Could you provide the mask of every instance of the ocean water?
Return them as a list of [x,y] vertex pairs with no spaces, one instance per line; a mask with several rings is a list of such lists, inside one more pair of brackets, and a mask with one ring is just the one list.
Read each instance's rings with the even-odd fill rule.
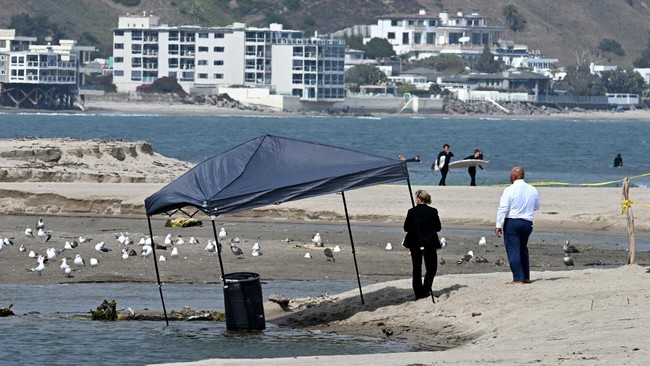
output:
[[[503,120],[486,118],[462,119],[393,116],[376,118],[283,116],[278,117],[208,116],[172,116],[113,114],[95,115],[90,114],[0,113],[0,138],[20,138],[28,136],[97,139],[143,140],[151,143],[155,151],[167,156],[196,163],[263,134],[271,134],[332,144],[389,157],[421,155],[422,163],[408,163],[411,181],[415,185],[436,185],[440,176],[431,172],[430,166],[445,142],[449,143],[456,160],[466,157],[476,148],[482,149],[489,164],[477,176],[479,186],[506,183],[511,166],[522,165],[527,169],[527,180],[533,182],[554,181],[581,184],[613,181],[650,172],[649,146],[650,128],[648,121],[578,120]],[[272,327],[263,332],[249,333],[226,332],[225,324],[197,322],[170,323],[168,328],[161,322],[128,322],[106,323],[66,319],[65,314],[92,310],[105,298],[116,298],[119,307],[161,309],[155,283],[142,284],[88,284],[39,286],[19,285],[0,285],[0,307],[13,303],[18,317],[0,318],[0,332],[6,335],[0,348],[0,364],[122,364],[137,365],[149,363],[198,360],[208,358],[273,357],[413,351],[413,346],[365,337],[349,337]],[[220,286],[192,285],[164,285],[167,309],[179,309],[186,304],[195,309],[223,309],[223,294]],[[273,281],[263,285],[264,297],[276,292],[292,297],[299,297],[340,292],[356,288],[356,281],[310,282]],[[469,178],[465,169],[449,171],[448,185],[468,185]],[[633,179],[634,186],[649,187],[650,177]],[[612,168],[616,153],[622,153],[624,168]],[[613,244],[620,238],[611,238]]]
[[[614,181],[650,172],[650,159],[646,156],[650,150],[650,123],[645,121],[583,120],[503,120],[486,118],[462,119],[388,116],[379,118],[291,116],[285,117],[121,115],[55,114],[0,114],[0,138],[19,138],[27,136],[96,139],[144,140],[150,142],[158,153],[183,160],[198,163],[248,140],[264,134],[270,134],[327,143],[388,157],[421,155],[422,163],[408,163],[412,184],[437,184],[440,176],[429,168],[445,143],[450,144],[456,161],[470,155],[479,147],[490,162],[485,171],[477,174],[478,185],[487,185],[508,183],[508,174],[513,165],[525,166],[529,182],[562,182],[574,184],[584,184]],[[469,178],[466,169],[450,170],[447,181],[448,185],[469,185]],[[650,176],[632,180],[635,186],[650,187]],[[613,168],[613,159],[620,152],[624,160],[624,168]]]

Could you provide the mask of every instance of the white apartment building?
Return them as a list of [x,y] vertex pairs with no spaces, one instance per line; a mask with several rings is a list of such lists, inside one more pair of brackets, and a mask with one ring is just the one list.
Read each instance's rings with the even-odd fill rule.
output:
[[338,101],[345,99],[344,80],[344,42],[340,40],[312,38],[304,38],[302,31],[283,29],[282,24],[271,24],[269,28],[246,27],[242,22],[225,27],[180,26],[175,27],[159,24],[159,17],[144,14],[141,16],[121,16],[114,32],[113,55],[113,81],[119,91],[134,91],[138,86],[151,83],[161,77],[174,77],[186,91],[199,87],[233,86],[266,87],[278,94],[298,96],[303,101]]
[[398,14],[379,16],[377,24],[370,26],[370,35],[366,40],[374,38],[383,38],[389,41],[398,55],[407,55],[413,59],[425,58],[442,54],[455,54],[468,60],[479,56],[483,52],[484,44],[492,48],[499,41],[501,34],[506,29],[499,25],[492,25],[487,18],[481,16],[477,9],[468,14],[459,11],[454,15],[445,11],[441,12],[436,16],[427,14],[426,10],[420,10],[418,14]]
[[29,37],[17,36],[14,29],[0,29],[0,82],[3,92],[1,96],[2,104],[11,104],[16,106],[29,107],[35,106],[68,108],[72,106],[79,91],[79,87],[83,84],[82,71],[83,64],[89,61],[91,53],[96,49],[91,46],[78,46],[74,40],[60,40],[59,44],[35,45],[36,37]]

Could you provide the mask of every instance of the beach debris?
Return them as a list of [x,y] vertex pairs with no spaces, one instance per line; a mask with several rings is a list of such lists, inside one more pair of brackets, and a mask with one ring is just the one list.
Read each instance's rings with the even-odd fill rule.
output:
[[195,218],[178,217],[180,218],[166,220],[165,227],[179,228],[184,227],[195,227],[199,226],[199,227],[203,226],[203,222]]
[[340,252],[341,250],[339,245],[336,245],[333,250],[333,252]]
[[472,312],[471,316],[473,317],[480,316],[483,314],[480,312]]
[[501,266],[505,264],[505,262],[504,258],[499,258],[499,260],[498,258],[496,262],[495,260],[495,265],[497,266]]
[[439,261],[439,264],[442,265],[446,264],[446,263],[445,259],[441,257]]
[[308,251],[304,256],[304,258],[306,258],[310,259],[311,257],[311,255]]
[[243,254],[243,253],[242,249],[233,243],[231,241],[230,246],[231,250],[233,254],[237,256],[239,259]]
[[312,243],[314,243],[315,246],[322,246],[323,244],[322,238],[321,237],[319,233],[317,232],[313,238],[311,239]]
[[326,257],[328,262],[329,261],[335,262],[335,261],[332,250],[329,248],[325,248],[324,250],[324,254]]
[[291,299],[284,296],[285,295],[279,294],[273,294],[269,297],[269,301],[276,303],[280,306],[283,311],[289,311],[289,303]]
[[113,321],[117,320],[116,301],[114,300],[109,301],[105,299],[97,308],[95,311],[91,310],[90,309],[92,321],[93,320]]
[[382,333],[384,333],[388,338],[388,336],[392,336],[394,333],[392,329],[388,327],[384,326],[383,328],[382,326]]
[[457,262],[455,263],[458,265],[465,263],[466,264],[474,258],[474,255],[472,250],[471,249],[468,253],[459,258]]
[[37,235],[40,239],[41,237],[42,242],[46,242],[50,240],[52,236],[52,231],[50,230],[44,230],[43,228],[39,228],[41,229],[38,229]]
[[442,237],[441,239],[440,237],[440,244],[442,249],[446,248],[447,244],[446,238]]
[[393,249],[392,245],[390,242],[386,244],[385,249],[385,250],[390,251]]
[[567,252],[564,257],[563,261],[566,266],[574,266],[574,262],[572,256],[571,258]]
[[571,253],[578,253],[580,252],[575,246],[571,245],[569,240],[567,240],[564,245],[563,248],[564,252],[568,254]]
[[218,239],[222,241],[226,239],[228,235],[225,229],[225,228],[222,227],[220,230],[220,232],[218,234]]
[[0,317],[14,316],[15,315],[11,309],[13,306],[13,304],[8,305],[10,306],[4,308],[0,308]]
[[483,246],[487,245],[487,242],[485,237],[481,237],[478,243],[479,246]]

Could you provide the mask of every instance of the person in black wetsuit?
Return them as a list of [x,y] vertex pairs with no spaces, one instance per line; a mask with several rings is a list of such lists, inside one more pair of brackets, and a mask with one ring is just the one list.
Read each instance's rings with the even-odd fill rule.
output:
[[623,161],[622,157],[620,153],[618,153],[615,158],[614,161],[614,167],[623,167]]
[[[449,168],[449,164],[451,159],[454,155],[450,150],[450,144],[443,144],[443,150],[439,153],[437,158],[435,162],[442,176],[439,182],[439,186],[446,186],[446,178]],[[444,157],[444,161],[442,161],[442,157]]]
[[[468,167],[468,172],[471,179],[470,186],[476,186],[476,166],[470,166],[472,167]],[[483,160],[483,154],[479,149],[475,149],[474,154],[467,157],[464,159],[472,159]],[[482,170],[484,170],[484,169],[481,165],[477,166]]]

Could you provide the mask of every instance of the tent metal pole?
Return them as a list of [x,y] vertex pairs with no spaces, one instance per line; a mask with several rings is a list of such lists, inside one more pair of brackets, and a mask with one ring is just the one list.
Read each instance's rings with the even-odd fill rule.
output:
[[411,186],[410,179],[406,179],[411,201],[413,207],[415,207],[415,202],[413,196],[412,188]]
[[218,237],[216,229],[215,217],[211,215],[211,219],[212,225],[214,238],[216,243],[218,256],[221,273],[221,278],[223,284],[224,278],[224,269],[222,260],[221,249],[221,243],[218,242]]
[[360,296],[362,305],[365,305],[360,279],[358,266],[356,257],[356,253],[354,243],[349,217],[345,196],[345,192],[341,191],[343,202],[346,219],[350,240],[355,267],[357,280],[360,293]]
[[154,240],[150,216],[147,216],[149,230],[149,234],[151,239],[152,245],[152,250],[153,258],[156,274],[157,279],[157,283],[162,304],[165,321],[167,327],[169,324],[165,304],[163,295],[162,286],[159,273],[158,262],[155,249],[156,248],[156,244]]

